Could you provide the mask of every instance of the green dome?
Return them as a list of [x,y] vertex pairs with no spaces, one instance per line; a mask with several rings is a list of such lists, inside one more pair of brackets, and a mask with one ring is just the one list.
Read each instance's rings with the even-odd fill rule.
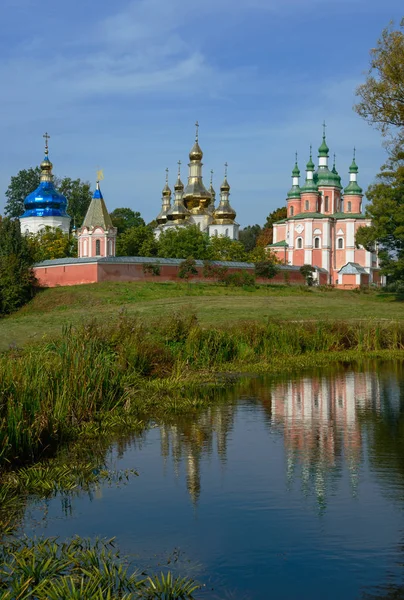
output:
[[297,164],[296,162],[294,168],[292,172],[292,177],[300,177],[300,171]]
[[349,172],[352,173],[358,173],[358,166],[356,165],[355,158],[353,158],[353,160],[349,169]]
[[323,138],[322,143],[319,148],[318,150],[319,154],[318,153],[319,157],[328,157],[329,155],[329,149],[327,145],[325,135],[323,135]]
[[289,199],[296,198],[300,199],[301,195],[301,190],[299,186],[292,186],[287,195],[287,196]]
[[347,195],[362,195],[363,191],[356,181],[351,181],[348,185],[344,190],[344,194]]
[[314,179],[318,186],[328,186],[341,188],[341,180],[338,173],[329,170],[328,167],[320,167],[314,174]]
[[306,166],[306,170],[309,171],[314,171],[315,169],[315,165],[312,159],[312,156],[310,152],[310,158]]
[[310,180],[306,179],[306,181],[302,187],[301,189],[301,193],[309,193],[309,192],[313,193],[317,193],[318,191],[318,187],[314,180]]

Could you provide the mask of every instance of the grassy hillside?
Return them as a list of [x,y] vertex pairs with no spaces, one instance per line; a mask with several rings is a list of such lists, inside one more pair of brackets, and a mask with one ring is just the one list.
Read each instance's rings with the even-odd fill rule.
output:
[[114,319],[123,308],[130,314],[136,313],[143,316],[169,318],[173,312],[194,311],[202,324],[229,324],[239,321],[276,319],[297,320],[329,319],[349,321],[361,319],[402,320],[404,312],[404,304],[398,301],[394,295],[381,292],[360,293],[355,291],[324,291],[313,288],[272,286],[244,289],[211,284],[163,283],[114,283],[107,283],[49,289],[38,294],[34,300],[17,313],[0,321],[0,350],[5,350],[11,345],[19,346],[61,332],[64,325],[77,324],[94,317],[107,321]]

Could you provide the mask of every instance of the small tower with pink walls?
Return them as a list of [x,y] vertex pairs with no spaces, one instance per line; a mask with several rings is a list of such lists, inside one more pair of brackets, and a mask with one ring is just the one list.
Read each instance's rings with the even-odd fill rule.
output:
[[116,243],[117,229],[113,225],[100,189],[99,180],[98,180],[94,194],[81,227],[77,232],[78,238],[78,258],[103,257],[114,257],[116,254]]
[[300,172],[297,162],[297,152],[295,158],[295,164],[294,168],[292,172],[292,186],[290,190],[287,195],[287,216],[292,217],[297,214],[301,214],[301,192],[299,184]]

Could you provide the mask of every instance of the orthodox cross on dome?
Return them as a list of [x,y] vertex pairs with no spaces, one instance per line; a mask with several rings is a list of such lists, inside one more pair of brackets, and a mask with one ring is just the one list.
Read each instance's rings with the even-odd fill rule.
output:
[[310,144],[310,159],[312,159],[312,144]]
[[295,161],[297,165],[298,157],[298,153],[296,150],[295,155]]
[[210,184],[212,187],[213,179],[213,174],[214,172],[212,168],[210,172],[211,173]]
[[325,138],[326,134],[326,123],[324,119],[323,126],[323,138]]
[[178,164],[178,177],[180,177],[181,169],[181,160],[179,160],[177,164]]
[[48,155],[48,140],[50,139],[50,135],[46,132],[45,133],[43,136],[43,137],[45,140],[45,154]]
[[166,184],[168,184],[169,172],[168,166],[165,170],[166,172]]
[[228,167],[228,163],[226,162],[224,166],[225,166],[225,178],[227,178]]
[[353,152],[353,158],[355,161],[356,157],[356,147],[354,147]]
[[195,124],[196,129],[196,133],[195,140],[197,143],[199,139],[199,123],[197,120]]

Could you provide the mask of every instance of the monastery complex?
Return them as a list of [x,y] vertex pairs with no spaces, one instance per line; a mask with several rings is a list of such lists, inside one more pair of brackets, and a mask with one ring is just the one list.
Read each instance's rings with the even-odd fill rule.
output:
[[[378,262],[377,252],[369,252],[362,247],[356,247],[355,236],[359,227],[368,226],[372,223],[362,212],[363,192],[357,181],[358,169],[354,155],[349,171],[349,184],[343,189],[335,164],[329,169],[329,149],[327,145],[324,126],[323,139],[318,151],[318,167],[313,162],[311,149],[304,183],[300,186],[300,171],[296,160],[292,175],[292,186],[287,195],[287,218],[274,224],[273,243],[268,247],[282,262],[281,270],[289,272],[288,281],[303,282],[299,269],[304,263],[313,266],[316,283],[350,288],[365,285],[383,283]],[[133,257],[116,257],[116,244],[117,230],[113,225],[98,182],[82,226],[71,234],[78,236],[78,257],[47,261],[36,266],[36,274],[43,285],[69,285],[99,281],[101,271],[104,279],[128,280],[146,278],[141,276],[141,262],[164,263],[169,279],[176,279],[179,260]],[[188,177],[185,187],[181,180],[180,161],[173,199],[168,180],[168,169],[162,195],[162,203],[154,233],[157,238],[170,228],[180,228],[196,225],[210,236],[225,236],[237,241],[239,235],[239,225],[236,221],[236,212],[230,204],[230,187],[227,176],[227,163],[221,187],[219,203],[215,207],[216,195],[211,178],[209,190],[205,187],[202,174],[203,153],[199,143],[199,127],[197,122],[195,142],[189,154]],[[20,219],[22,233],[35,234],[47,226],[69,232],[71,220],[67,213],[68,207],[67,199],[55,189],[48,149],[48,137],[45,133],[45,156],[41,166],[41,175],[39,187],[27,196],[24,203],[25,210]],[[232,269],[253,269],[253,265],[247,263],[227,264]]]

